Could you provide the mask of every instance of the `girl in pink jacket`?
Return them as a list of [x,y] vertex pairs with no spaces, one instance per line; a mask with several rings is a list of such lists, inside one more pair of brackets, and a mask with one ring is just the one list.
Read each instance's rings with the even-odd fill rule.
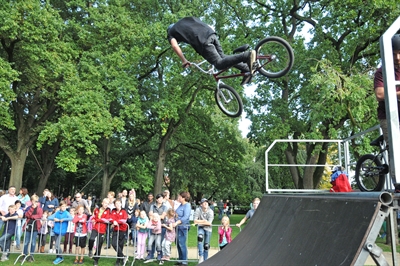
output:
[[218,229],[219,237],[219,245],[221,251],[227,244],[228,244],[232,241],[231,237],[232,229],[230,226],[230,221],[228,216],[224,216],[221,221],[222,227],[221,225]]

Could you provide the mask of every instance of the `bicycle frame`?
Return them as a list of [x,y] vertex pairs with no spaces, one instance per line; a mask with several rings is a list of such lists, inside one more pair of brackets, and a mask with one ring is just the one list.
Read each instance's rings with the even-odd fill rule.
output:
[[220,75],[229,69],[229,68],[218,71],[212,65],[206,70],[201,66],[208,61],[205,60],[199,63],[189,63],[194,66],[203,73],[208,74],[213,76],[217,83],[215,88],[214,95],[216,103],[222,112],[231,117],[238,117],[242,114],[243,110],[243,103],[239,94],[231,87],[221,81],[223,79],[233,78],[235,77],[249,75],[249,72],[245,73],[235,74],[222,76]]
[[379,151],[375,156],[376,158],[377,156],[379,160],[380,159],[383,164],[382,166],[387,168],[389,167],[389,163],[387,155],[387,152],[388,148],[386,144],[385,140],[384,140],[380,142],[378,148],[379,146]]
[[227,68],[222,70],[217,71],[213,65],[207,70],[204,70],[201,66],[202,64],[207,63],[209,62],[205,60],[199,63],[190,63],[203,73],[207,74],[212,75],[217,82],[218,85],[220,81],[221,83],[221,80],[226,79],[240,77],[245,75],[248,73],[242,73],[232,74],[221,76],[221,74],[225,72],[231,68]]
[[[240,77],[251,74],[249,72],[245,72],[234,74],[225,75],[221,76],[221,74],[225,72],[231,68],[227,68],[222,70],[217,71],[213,65],[212,64],[209,70],[204,70],[201,66],[202,64],[207,63],[209,62],[205,60],[199,63],[191,63],[191,65],[193,65],[202,72],[206,74],[212,75],[217,82],[219,84],[220,80],[239,77]],[[254,72],[255,74],[259,69],[263,67],[272,61],[276,58],[276,55],[259,55],[257,54],[256,60],[261,59],[266,61],[261,65],[259,65],[256,61],[257,65]]]

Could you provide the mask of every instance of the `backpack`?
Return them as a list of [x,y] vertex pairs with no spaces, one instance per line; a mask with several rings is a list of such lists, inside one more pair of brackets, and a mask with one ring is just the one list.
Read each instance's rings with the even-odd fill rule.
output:
[[346,173],[341,171],[335,171],[331,176],[331,181],[332,187],[330,190],[330,192],[351,192],[352,190],[348,177]]

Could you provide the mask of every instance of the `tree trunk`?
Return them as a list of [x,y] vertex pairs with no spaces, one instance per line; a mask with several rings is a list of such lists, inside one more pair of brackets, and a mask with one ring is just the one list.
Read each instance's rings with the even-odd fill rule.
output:
[[44,145],[40,151],[41,156],[42,166],[41,165],[39,161],[36,157],[34,152],[31,148],[31,153],[35,158],[36,163],[41,173],[40,176],[39,183],[36,191],[37,195],[42,195],[44,189],[46,188],[48,180],[54,168],[55,164],[55,159],[57,155],[60,151],[60,146],[61,140],[57,140],[54,144],[50,146],[46,144]]
[[27,151],[26,149],[22,149],[22,151],[16,152],[15,151],[12,155],[8,155],[11,161],[11,173],[10,180],[8,186],[8,187],[13,186],[15,186],[18,192],[22,185],[22,180],[24,168],[27,156]]
[[[314,166],[308,166],[304,168],[304,170],[303,185],[304,189],[314,189],[313,179],[313,175],[315,168]],[[312,162],[308,162],[311,164],[312,164]]]
[[105,138],[103,143],[104,147],[103,156],[103,171],[102,186],[101,199],[105,198],[110,190],[110,188],[112,177],[110,177],[110,157],[111,141],[109,138]]
[[156,165],[155,178],[155,182],[154,191],[153,189],[154,195],[155,195],[162,192],[162,188],[164,181],[164,173],[166,154],[165,149],[166,141],[163,140],[160,145],[159,148],[158,153],[158,157]]
[[[162,188],[164,180],[164,171],[167,153],[166,150],[167,143],[171,138],[183,121],[184,117],[182,117],[176,122],[175,119],[171,119],[168,124],[168,128],[166,132],[162,137],[158,150],[158,155],[155,174],[155,184],[153,190],[155,194],[162,192]],[[199,87],[193,93],[190,101],[185,109],[185,114],[189,113],[195,100],[197,94],[201,88]]]
[[[302,181],[298,171],[297,166],[290,166],[289,169],[290,172],[292,177],[293,183],[294,181],[295,188],[299,189],[302,188]],[[289,149],[290,145],[288,145],[288,149],[285,150],[285,156],[287,160],[288,164],[296,164],[295,158],[293,154],[293,152],[290,148]]]
[[109,177],[108,169],[105,169],[103,173],[102,184],[102,189],[100,202],[101,204],[102,199],[103,199],[108,196],[107,195],[110,190],[111,180],[112,182],[112,177]]
[[36,192],[37,195],[42,195],[44,190],[46,187],[48,179],[50,175],[50,173],[46,174],[48,175],[42,173],[41,175],[40,173],[40,177],[38,186]]
[[1,163],[0,170],[0,181],[2,184],[4,190],[5,188],[5,183],[6,179],[9,174],[9,170],[11,167],[11,163],[8,156],[4,153]]

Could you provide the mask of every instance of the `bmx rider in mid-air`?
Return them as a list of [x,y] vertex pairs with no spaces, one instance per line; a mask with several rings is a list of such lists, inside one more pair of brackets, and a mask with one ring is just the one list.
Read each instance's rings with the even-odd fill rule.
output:
[[239,69],[242,73],[246,72],[250,72],[250,75],[244,75],[241,85],[249,83],[252,77],[253,71],[253,65],[256,58],[256,54],[255,50],[247,51],[243,53],[232,55],[226,55],[224,54],[216,33],[210,26],[195,17],[186,17],[173,24],[170,25],[167,30],[167,38],[174,51],[182,61],[182,67],[186,68],[190,66],[190,62],[185,57],[178,43],[183,42],[192,46],[198,54],[199,54],[211,64],[220,70],[232,67]]

